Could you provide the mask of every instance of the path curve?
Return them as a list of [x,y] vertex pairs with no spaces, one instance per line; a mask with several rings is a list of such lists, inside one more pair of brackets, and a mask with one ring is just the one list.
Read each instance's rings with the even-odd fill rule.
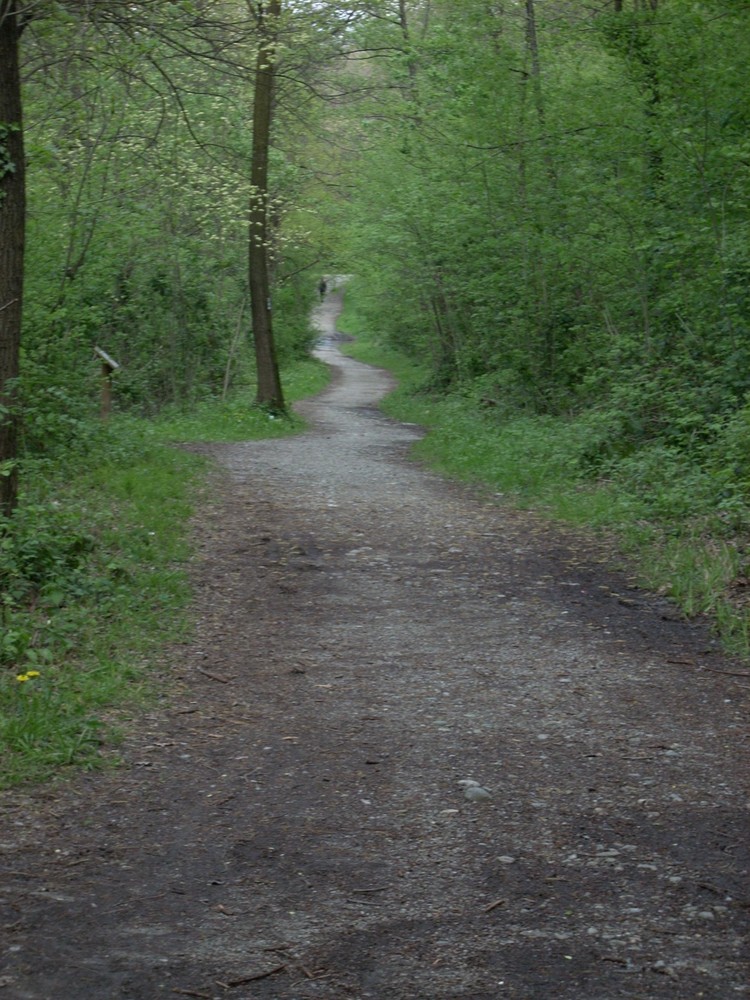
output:
[[384,418],[375,406],[390,384],[388,375],[341,356],[333,339],[339,299],[333,294],[319,308],[320,354],[336,370],[331,389],[302,407],[311,429],[297,438],[205,447],[217,462],[212,496],[195,523],[196,639],[169,657],[169,698],[130,734],[121,771],[8,797],[3,820],[3,1000],[102,1000],[185,996],[242,1000],[498,1000],[613,1000],[620,997],[727,1000],[747,995],[748,799],[746,758],[748,683],[699,628],[682,623],[666,603],[637,591],[571,536],[429,473],[407,457],[418,430]]

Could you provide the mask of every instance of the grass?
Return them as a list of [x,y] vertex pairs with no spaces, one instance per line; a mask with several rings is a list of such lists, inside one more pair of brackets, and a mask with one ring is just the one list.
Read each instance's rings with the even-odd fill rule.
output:
[[160,685],[147,663],[160,647],[186,633],[188,588],[184,567],[189,551],[184,526],[191,509],[190,494],[199,485],[201,462],[194,456],[179,453],[144,435],[137,439],[132,428],[128,458],[120,452],[120,463],[104,457],[68,480],[51,474],[28,481],[12,530],[2,536],[6,546],[0,570],[4,578],[3,631],[0,658],[0,787],[49,778],[70,764],[89,769],[113,764],[118,737],[117,714],[154,695]]
[[[167,645],[190,636],[187,523],[200,496],[206,465],[204,459],[170,445],[173,441],[249,439],[293,433],[303,427],[299,418],[271,421],[246,398],[226,403],[205,403],[193,412],[150,423],[120,416],[97,431],[93,448],[75,464],[69,457],[63,470],[48,463],[27,462],[23,478],[23,496],[12,522],[0,522],[0,789],[50,779],[73,767],[87,769],[115,766],[121,729],[137,709],[159,697],[165,685],[158,665]],[[285,392],[289,403],[323,389],[329,375],[324,365],[311,361],[296,364],[284,374]]]
[[747,505],[728,514],[711,502],[716,490],[710,476],[657,449],[645,449],[605,478],[593,479],[582,474],[581,457],[591,436],[586,420],[517,415],[499,419],[492,410],[484,411],[470,395],[456,394],[443,396],[425,391],[427,372],[377,339],[362,322],[348,300],[338,326],[358,338],[345,348],[354,358],[389,369],[398,379],[398,388],[384,400],[383,409],[393,418],[423,425],[429,433],[414,446],[414,454],[439,472],[485,487],[505,502],[607,537],[610,548],[621,551],[631,575],[641,586],[671,597],[688,617],[707,615],[728,651],[750,659],[750,612],[746,603],[736,598],[736,581],[750,574],[742,559],[750,514]]
[[[227,401],[209,400],[196,406],[189,412],[173,410],[162,414],[153,426],[161,439],[176,441],[235,441],[284,436],[304,429],[302,421],[293,412],[284,418],[278,418],[253,405],[254,388],[248,388]],[[329,377],[326,366],[313,359],[295,361],[284,370],[283,387],[288,404],[320,392],[326,385]]]

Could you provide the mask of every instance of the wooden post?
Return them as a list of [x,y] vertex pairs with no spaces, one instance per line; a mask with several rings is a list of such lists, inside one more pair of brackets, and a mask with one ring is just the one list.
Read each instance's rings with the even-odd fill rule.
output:
[[120,368],[119,364],[100,348],[96,347],[94,349],[95,355],[101,360],[101,394],[100,413],[101,419],[105,420],[109,418],[112,408],[112,376],[115,371]]

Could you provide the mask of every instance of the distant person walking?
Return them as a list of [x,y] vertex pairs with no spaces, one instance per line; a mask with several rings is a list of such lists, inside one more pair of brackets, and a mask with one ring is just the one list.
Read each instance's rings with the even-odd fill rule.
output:
[[325,279],[321,278],[318,286],[318,290],[321,301],[324,299],[327,291],[327,283]]

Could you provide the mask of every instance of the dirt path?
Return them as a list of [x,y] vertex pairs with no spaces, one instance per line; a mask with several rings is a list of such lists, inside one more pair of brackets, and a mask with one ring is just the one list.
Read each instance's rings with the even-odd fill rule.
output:
[[[406,458],[416,430],[388,421],[373,408],[389,383],[384,374],[343,358],[329,341],[321,351],[338,373],[329,392],[304,407],[313,430],[295,439],[210,447],[218,463],[215,498],[196,523],[196,642],[173,653],[164,707],[144,719],[125,747],[126,766],[112,774],[83,776],[69,785],[6,796],[0,833],[3,869],[1,998],[17,1000],[150,1000],[161,997],[419,1000],[613,1000],[620,997],[725,1000],[747,996],[748,853],[747,718],[748,670],[720,657],[703,630],[680,623],[663,602],[632,590],[574,541],[523,513],[510,512],[424,471]],[[338,306],[334,295],[318,312],[322,330],[330,334]],[[467,800],[463,780],[480,782],[492,796]]]

